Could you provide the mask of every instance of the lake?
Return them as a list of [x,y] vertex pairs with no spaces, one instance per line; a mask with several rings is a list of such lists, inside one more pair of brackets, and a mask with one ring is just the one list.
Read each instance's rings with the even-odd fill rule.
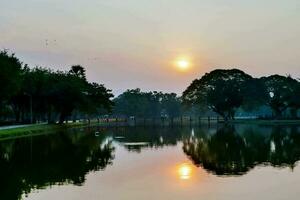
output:
[[197,199],[214,200],[218,199],[227,200],[248,200],[259,199],[266,200],[299,199],[300,171],[298,163],[300,159],[300,126],[276,126],[242,125],[228,126],[214,124],[191,127],[161,127],[103,128],[99,127],[79,129],[70,129],[51,134],[0,141],[0,200],[60,200],[97,200],[101,199],[110,200],[154,199],[158,200]]

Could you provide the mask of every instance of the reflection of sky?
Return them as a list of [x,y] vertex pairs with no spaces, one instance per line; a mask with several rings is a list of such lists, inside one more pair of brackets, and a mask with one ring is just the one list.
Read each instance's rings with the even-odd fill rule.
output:
[[[297,165],[292,172],[287,168],[280,169],[269,167],[257,167],[245,175],[236,177],[219,177],[211,174],[202,168],[193,165],[182,151],[182,142],[175,146],[156,149],[144,149],[142,153],[130,152],[121,145],[117,145],[113,164],[109,166],[103,171],[92,172],[86,176],[86,180],[83,186],[65,185],[55,186],[30,193],[26,199],[35,200],[43,199],[44,200],[61,199],[63,194],[63,199],[79,200],[83,199],[96,200],[100,199],[119,200],[130,200],[134,199],[153,200],[164,200],[169,199],[176,200],[187,199],[192,200],[205,199],[209,200],[214,199],[230,200],[235,199],[253,200],[254,199],[275,199],[279,197],[295,200],[299,198],[300,169]],[[190,167],[182,170],[181,166],[186,166]]]
[[[159,90],[180,92],[196,77],[211,69],[222,66],[229,66],[238,67],[253,75],[261,75],[273,73],[288,74],[299,76],[300,42],[299,38],[300,32],[299,10],[300,2],[296,0],[267,0],[263,1],[255,0],[236,1],[232,0],[191,0],[187,1],[177,0],[126,0],[92,0],[88,1],[80,0],[31,0],[0,1],[0,48],[8,48],[15,52],[23,61],[32,65],[41,65],[61,69],[73,64],[81,64],[87,67],[89,80],[103,82],[117,94],[127,88],[140,87],[147,90]],[[181,74],[171,68],[170,64],[176,57],[183,55],[190,56],[194,65],[192,71]]]

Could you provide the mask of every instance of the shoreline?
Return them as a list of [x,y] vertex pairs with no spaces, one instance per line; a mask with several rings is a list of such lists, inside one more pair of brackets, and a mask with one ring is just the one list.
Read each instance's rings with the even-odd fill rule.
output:
[[[300,119],[294,120],[272,120],[254,119],[238,119],[236,120],[231,120],[227,122],[230,124],[242,124],[265,125],[300,125]],[[223,120],[222,122],[218,122],[223,124],[225,123]]]
[[57,124],[34,124],[21,127],[11,128],[0,130],[0,141],[5,140],[19,138],[24,137],[41,135],[46,134],[50,134],[56,131],[68,129],[73,128],[79,128],[97,125],[100,123],[93,122],[89,123],[83,122],[75,122],[77,123]]
[[[16,127],[4,129],[0,130],[0,141],[3,140],[13,139],[18,138],[24,137],[41,135],[46,134],[50,134],[56,131],[73,128],[78,128],[94,126],[105,126],[105,124],[96,122],[97,121],[91,121],[90,123],[84,122],[79,122],[63,124],[36,124],[28,125],[20,127],[16,126]],[[283,125],[281,126],[288,125],[300,125],[300,119],[298,120],[271,120],[249,119],[238,119],[236,120],[231,120],[226,123],[229,124],[238,124],[261,125],[270,126]],[[220,122],[210,122],[212,123],[227,124],[223,121],[218,121]],[[129,125],[128,125],[128,127],[133,127]]]

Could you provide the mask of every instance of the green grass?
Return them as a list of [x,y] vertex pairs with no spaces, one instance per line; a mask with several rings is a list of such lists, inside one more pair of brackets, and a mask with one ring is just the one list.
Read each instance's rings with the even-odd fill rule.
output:
[[96,124],[95,122],[91,122],[90,124],[82,122],[75,122],[77,123],[59,124],[35,124],[28,126],[24,127],[20,127],[8,129],[0,130],[0,140],[16,138],[29,136],[45,134],[48,134],[56,132],[60,130],[69,129],[67,128],[81,127],[94,125]]

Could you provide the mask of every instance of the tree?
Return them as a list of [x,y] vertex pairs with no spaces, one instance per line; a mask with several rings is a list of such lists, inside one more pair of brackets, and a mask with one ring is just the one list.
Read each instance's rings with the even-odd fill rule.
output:
[[2,106],[1,105],[5,102],[3,101],[8,101],[11,97],[17,93],[20,87],[21,83],[21,75],[22,63],[18,60],[20,59],[16,58],[14,54],[9,55],[9,53],[5,50],[4,50],[0,52],[0,100],[0,108],[4,107]]
[[21,78],[23,83],[18,93],[14,95],[11,102],[16,115],[16,121],[28,122],[29,112],[32,108],[33,117],[33,121],[39,120],[42,121],[48,121],[48,123],[53,123],[59,118],[59,123],[63,123],[68,117],[72,115],[73,111],[80,111],[81,114],[86,114],[97,113],[99,109],[106,109],[110,110],[112,106],[112,102],[110,99],[112,96],[111,91],[107,89],[102,85],[95,83],[91,83],[87,82],[84,68],[80,66],[73,66],[70,71],[65,72],[63,71],[51,71],[53,70],[38,67],[31,69],[27,67],[24,67]]
[[300,83],[298,82],[299,83],[295,83],[294,90],[293,94],[289,100],[289,106],[291,110],[291,115],[293,118],[297,118],[297,114],[299,109],[300,109]]
[[96,83],[89,83],[87,86],[86,92],[86,96],[84,100],[84,103],[80,106],[80,110],[83,112],[87,113],[89,115],[94,114],[98,115],[99,114],[103,114],[103,112],[111,112],[114,104],[110,99],[114,96],[109,89],[105,88],[104,85],[103,85]]
[[86,78],[86,70],[80,65],[76,65],[72,66],[69,72],[71,75],[74,75],[80,78],[85,80]]
[[142,92],[139,88],[132,90],[128,90],[123,93],[114,99],[115,104],[114,113],[118,115],[123,115],[129,117],[129,116],[144,117],[150,117],[154,118],[164,116],[166,115],[170,117],[175,117],[179,115],[181,109],[181,104],[179,99],[175,93],[164,93],[155,91],[151,92]]
[[223,117],[226,121],[230,119],[234,119],[235,110],[241,106],[244,102],[247,91],[247,86],[249,81],[253,80],[251,76],[238,69],[233,69],[229,70],[215,70],[209,73],[207,73],[199,79],[194,80],[191,84],[183,93],[183,99],[184,103],[192,105],[198,104],[207,107]]
[[52,81],[53,83],[50,89],[49,98],[51,99],[51,103],[49,104],[53,105],[54,109],[58,114],[59,112],[59,123],[63,123],[71,114],[74,109],[81,105],[84,100],[86,83],[83,79],[75,75],[70,74],[61,72],[57,72],[53,74],[52,75]]
[[29,118],[33,117],[33,121],[41,120],[44,121],[47,119],[47,115],[50,109],[52,87],[56,84],[57,80],[53,80],[54,72],[48,69],[38,67],[31,69],[26,66],[22,71],[22,75],[21,78],[22,84],[18,93],[13,96],[11,103],[15,113],[17,122],[23,122],[23,123],[31,121]]
[[150,106],[149,105],[150,95],[141,91],[138,87],[137,89],[128,90],[123,93],[117,97],[114,101],[115,105],[114,112],[116,114],[124,115],[128,117],[132,116],[141,117],[149,115],[149,110],[146,109]]
[[243,99],[244,99],[244,102],[242,106],[242,109],[247,112],[248,111],[252,111],[256,109],[258,109],[262,106],[267,102],[268,96],[266,93],[266,88],[263,81],[261,79],[257,78],[254,78],[246,82]]
[[167,115],[172,118],[175,117],[179,116],[181,111],[181,102],[179,97],[174,93],[166,93],[161,95],[161,104],[162,110],[164,110]]
[[261,78],[264,84],[266,89],[266,93],[268,97],[267,101],[267,105],[269,105],[273,111],[277,119],[281,118],[283,113],[288,107],[292,105],[295,106],[297,105],[297,101],[294,97],[298,83],[297,80],[296,80],[289,76],[271,75],[273,76],[265,77]]

